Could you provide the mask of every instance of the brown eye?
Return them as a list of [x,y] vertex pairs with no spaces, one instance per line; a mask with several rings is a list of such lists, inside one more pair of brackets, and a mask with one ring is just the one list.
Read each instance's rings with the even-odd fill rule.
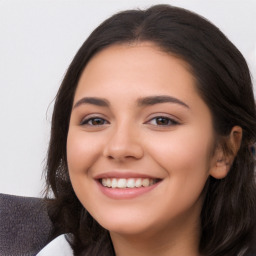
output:
[[88,118],[90,119],[86,119],[81,122],[81,125],[98,126],[99,126],[107,124],[107,121],[101,118]]
[[157,118],[156,119],[156,124],[159,125],[168,125],[172,122],[171,121],[169,118],[159,117]]
[[162,116],[158,116],[160,117],[156,117],[150,120],[149,123],[153,125],[160,126],[166,126],[177,125],[178,123],[178,122],[170,118]]

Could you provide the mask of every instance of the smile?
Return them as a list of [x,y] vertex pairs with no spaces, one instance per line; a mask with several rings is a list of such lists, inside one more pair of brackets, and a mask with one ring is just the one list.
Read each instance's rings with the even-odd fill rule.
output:
[[130,199],[134,199],[150,192],[156,189],[164,180],[164,178],[150,176],[144,173],[137,173],[126,171],[111,171],[95,175],[93,178],[96,182],[99,191],[109,198],[115,200]]
[[145,178],[127,178],[129,179],[123,178],[102,178],[104,179],[100,179],[100,183],[105,187],[112,188],[121,188],[119,189],[126,188],[136,188],[147,187],[151,186],[155,184],[159,181],[159,179]]

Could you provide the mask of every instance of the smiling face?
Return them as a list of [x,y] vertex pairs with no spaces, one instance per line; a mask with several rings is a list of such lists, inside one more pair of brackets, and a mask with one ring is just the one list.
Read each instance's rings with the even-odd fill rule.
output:
[[97,54],[90,60],[83,72],[76,90],[69,128],[67,143],[67,156],[69,172],[72,184],[76,194],[83,205],[98,222],[112,233],[127,234],[157,233],[166,231],[178,226],[196,226],[199,230],[199,221],[202,204],[202,190],[214,164],[213,154],[214,134],[210,110],[200,97],[196,90],[195,81],[185,62],[162,51],[151,43],[143,43],[135,45],[117,45],[108,47]]

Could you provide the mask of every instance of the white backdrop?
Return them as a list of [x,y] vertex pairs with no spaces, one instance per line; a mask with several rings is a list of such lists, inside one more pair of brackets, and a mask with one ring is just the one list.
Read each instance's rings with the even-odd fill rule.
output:
[[173,0],[166,1],[146,0],[32,0],[0,0],[0,125],[0,193],[5,193],[29,196],[39,196],[43,188],[44,180],[42,174],[49,136],[51,115],[53,106],[52,102],[65,72],[75,53],[92,30],[101,22],[115,12],[129,8],[142,8],[151,6],[152,4],[167,3],[183,7],[196,12],[206,17],[220,28],[242,52],[248,61],[252,73],[256,79],[256,0],[250,0]]

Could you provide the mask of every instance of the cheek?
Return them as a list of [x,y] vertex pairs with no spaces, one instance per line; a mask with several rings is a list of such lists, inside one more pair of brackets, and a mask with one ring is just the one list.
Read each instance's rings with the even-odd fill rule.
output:
[[210,163],[210,158],[213,140],[210,132],[198,132],[198,129],[180,129],[180,130],[167,136],[158,136],[158,138],[151,138],[150,152],[152,157],[167,173],[172,183],[173,183],[184,188],[190,193],[191,191],[203,188],[205,182],[209,175]]
[[99,153],[100,143],[91,138],[93,136],[85,136],[84,132],[75,128],[71,127],[68,134],[67,141],[67,160],[70,179],[74,190],[78,198],[84,206],[90,204],[90,202],[94,202],[92,198],[90,200],[90,193],[87,192],[92,190],[92,183],[90,167],[96,162],[98,157],[99,157]]
[[162,199],[163,201],[159,209],[167,216],[173,211],[173,207],[175,204],[175,212],[177,215],[182,213],[196,205],[196,214],[200,214],[202,193],[204,187],[207,179],[209,176],[210,160],[210,156],[212,141],[212,139],[203,135],[199,136],[200,134],[186,132],[181,134],[170,135],[169,138],[164,137],[162,138],[158,136],[157,143],[154,143],[154,138],[150,139],[152,144],[149,151],[154,160],[167,174],[167,180],[164,193],[166,196]]
[[74,129],[70,128],[67,139],[67,158],[69,170],[70,174],[87,174],[89,168],[93,162],[95,162],[98,156],[99,152],[98,148],[100,147],[99,143],[97,143],[97,140],[89,139],[92,137],[84,135],[86,134],[82,131],[78,131]]
[[171,133],[166,136],[164,134],[160,136],[159,135],[151,140],[151,148],[157,156],[155,160],[159,159],[159,163],[169,163],[171,166],[177,164],[177,166],[190,165],[192,166],[195,165],[205,164],[209,162],[213,140],[211,135],[212,131],[211,130],[207,132],[207,129],[203,131],[200,129],[193,129],[185,128],[176,131],[178,132]]

